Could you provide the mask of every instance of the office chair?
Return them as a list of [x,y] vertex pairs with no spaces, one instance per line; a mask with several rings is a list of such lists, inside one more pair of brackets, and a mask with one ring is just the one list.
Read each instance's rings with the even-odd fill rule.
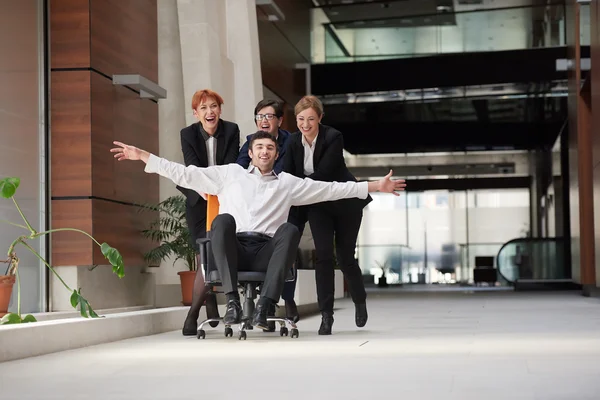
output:
[[[239,325],[238,330],[238,340],[246,340],[247,336],[246,331],[253,329],[251,322],[255,307],[255,300],[260,292],[259,286],[264,282],[266,276],[266,272],[244,271],[238,271],[238,286],[242,289],[243,303],[242,321]],[[216,269],[212,255],[210,241],[210,231],[213,219],[218,215],[219,205],[217,196],[209,195],[207,199],[207,231],[206,238],[202,238],[197,240],[200,249],[198,266],[202,268],[205,274],[205,285],[211,287],[218,286],[222,283],[217,269]],[[286,318],[279,318],[274,316],[268,316],[267,321],[280,324],[280,336],[286,336],[290,335],[291,338],[299,338],[299,332],[296,325],[293,321]],[[207,319],[201,322],[198,327],[197,334],[197,339],[205,339],[205,333],[203,326],[211,322],[223,322],[223,318]],[[295,280],[296,275],[295,265],[293,266],[286,277],[286,282]],[[233,337],[233,330],[230,325],[225,325],[225,329],[224,333],[226,337]],[[289,332],[286,324],[290,325],[291,329]]]

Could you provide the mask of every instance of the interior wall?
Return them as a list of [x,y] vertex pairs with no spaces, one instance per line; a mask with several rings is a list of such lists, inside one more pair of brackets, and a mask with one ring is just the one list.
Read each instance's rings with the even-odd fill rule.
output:
[[[141,97],[138,89],[112,84],[114,74],[138,74],[154,82],[158,82],[157,31],[157,0],[131,0],[126,2],[117,0],[51,0],[49,4],[50,105],[52,228],[78,228],[90,233],[101,243],[106,242],[119,250],[125,262],[127,278],[121,281],[112,273],[102,274],[112,270],[98,248],[84,235],[72,232],[59,232],[51,237],[52,263],[63,268],[77,286],[83,285],[82,293],[89,298],[102,298],[108,287],[121,290],[119,306],[138,305],[145,302],[148,277],[136,275],[145,265],[143,255],[152,245],[139,234],[153,213],[140,213],[137,204],[156,203],[159,197],[158,176],[146,174],[138,163],[117,163],[109,152],[114,140],[130,143],[158,154],[158,105],[156,101]],[[101,286],[85,278],[83,272],[94,267],[91,276],[108,276]],[[58,284],[51,284],[51,291],[61,295],[65,289]],[[52,309],[57,311],[61,304],[57,300]]]

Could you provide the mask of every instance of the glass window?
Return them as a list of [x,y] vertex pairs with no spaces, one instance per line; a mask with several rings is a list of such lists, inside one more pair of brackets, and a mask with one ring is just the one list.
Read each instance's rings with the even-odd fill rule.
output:
[[[16,195],[19,205],[33,227],[40,231],[45,230],[45,213],[46,191],[45,180],[46,162],[45,123],[44,119],[45,101],[44,62],[43,1],[39,0],[3,1],[0,15],[0,122],[3,152],[0,158],[0,178],[11,176],[21,178],[21,184]],[[45,271],[43,266],[33,254],[21,248],[18,254],[20,258],[21,298],[22,312],[38,312],[45,309]],[[7,249],[14,239],[25,232],[20,228],[0,223],[0,249]],[[22,223],[19,215],[11,201],[0,199],[0,220],[5,220]],[[46,251],[43,240],[29,240],[30,245],[37,251],[45,255]],[[16,290],[13,290],[11,310],[16,310]],[[0,264],[0,275],[5,273],[5,264]]]

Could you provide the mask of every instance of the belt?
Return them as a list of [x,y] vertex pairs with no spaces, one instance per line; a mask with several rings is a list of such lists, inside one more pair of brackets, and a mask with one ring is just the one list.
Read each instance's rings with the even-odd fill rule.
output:
[[272,237],[268,235],[262,233],[256,232],[247,231],[245,232],[237,232],[237,235],[240,236],[250,236],[257,237],[265,239],[271,239]]

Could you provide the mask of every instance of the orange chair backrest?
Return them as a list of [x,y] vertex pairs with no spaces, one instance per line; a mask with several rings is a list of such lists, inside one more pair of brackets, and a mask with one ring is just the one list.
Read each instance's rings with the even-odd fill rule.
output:
[[219,213],[219,203],[217,195],[207,195],[207,207],[206,230],[207,232],[211,230],[211,226],[214,219]]

